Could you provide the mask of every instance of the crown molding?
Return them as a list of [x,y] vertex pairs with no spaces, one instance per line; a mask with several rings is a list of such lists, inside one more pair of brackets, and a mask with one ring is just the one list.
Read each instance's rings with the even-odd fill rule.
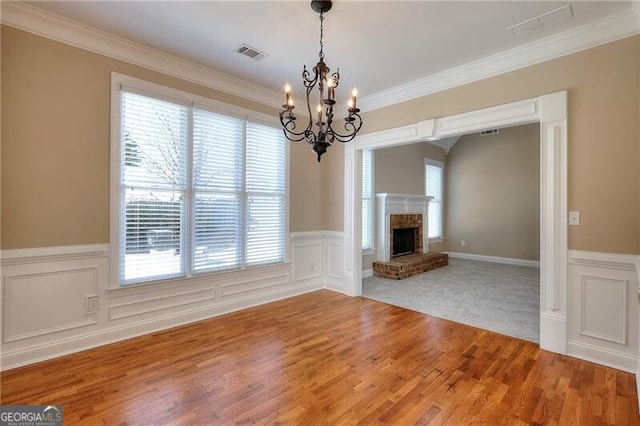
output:
[[70,19],[65,18],[22,2],[4,1],[0,3],[1,13],[0,23],[40,36],[152,70],[201,85],[252,101],[279,108],[283,97],[281,93],[216,70],[206,67],[108,33]]
[[360,97],[358,106],[364,111],[370,111],[442,91],[537,64],[638,34],[640,30],[640,0],[636,0],[631,10],[534,42],[456,67],[398,86],[371,95]]
[[[277,108],[281,107],[282,93],[148,47],[54,14],[23,2],[3,1],[0,5],[1,11],[0,20],[3,24],[76,47],[169,75],[252,101]],[[361,98],[359,102],[361,110],[370,111],[442,91],[512,71],[591,48],[640,33],[640,0],[634,0],[632,8],[628,11],[548,38],[506,51]]]

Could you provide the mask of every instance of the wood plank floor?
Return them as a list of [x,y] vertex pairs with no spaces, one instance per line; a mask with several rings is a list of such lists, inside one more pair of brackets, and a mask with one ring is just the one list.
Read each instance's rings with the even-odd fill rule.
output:
[[635,377],[630,374],[541,350],[534,344],[362,298],[351,298],[328,291],[320,291],[165,331],[129,340],[2,373],[1,404],[63,404],[64,425],[213,424],[292,424],[303,425],[400,424],[493,425],[510,424],[639,425]]

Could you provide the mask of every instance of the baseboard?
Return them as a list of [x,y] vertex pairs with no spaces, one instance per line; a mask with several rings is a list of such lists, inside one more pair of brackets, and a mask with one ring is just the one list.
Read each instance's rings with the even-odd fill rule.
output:
[[637,413],[640,417],[640,370],[636,370],[635,372],[636,380],[637,393],[638,405],[638,413]]
[[373,270],[371,267],[370,269],[364,270],[362,272],[362,278],[368,278],[373,276]]
[[512,258],[501,257],[484,255],[473,254],[469,253],[449,252],[443,252],[448,254],[451,258],[456,258],[488,262],[513,265],[518,266],[533,267],[540,268],[540,262],[531,260]]
[[549,351],[561,354],[567,354],[567,318],[561,315],[545,312],[540,315],[540,348]]
[[316,280],[300,284],[294,284],[294,288],[288,288],[285,292],[281,290],[236,300],[227,301],[203,308],[124,325],[55,341],[23,348],[13,351],[3,351],[0,357],[0,371],[3,371],[66,355],[148,334],[170,329],[237,311],[323,289],[322,281]]
[[635,374],[638,375],[638,357],[631,355],[622,353],[601,347],[598,347],[580,342],[570,340],[567,344],[567,355],[587,361]]

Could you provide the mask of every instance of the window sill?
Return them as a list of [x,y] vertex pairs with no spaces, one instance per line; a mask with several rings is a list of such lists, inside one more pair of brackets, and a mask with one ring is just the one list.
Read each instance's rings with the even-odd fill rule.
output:
[[441,237],[436,237],[434,238],[429,238],[429,244],[434,244],[444,242],[444,239]]
[[126,295],[181,288],[187,286],[192,286],[196,283],[211,282],[214,278],[224,279],[225,277],[234,276],[241,279],[256,274],[264,274],[265,271],[283,268],[287,271],[291,268],[291,263],[288,259],[286,262],[269,264],[250,266],[243,268],[227,269],[197,274],[186,277],[179,277],[166,279],[162,280],[148,281],[123,285],[115,285],[107,289],[107,293],[117,296]]
[[370,255],[375,254],[375,249],[366,249],[362,250],[362,255]]

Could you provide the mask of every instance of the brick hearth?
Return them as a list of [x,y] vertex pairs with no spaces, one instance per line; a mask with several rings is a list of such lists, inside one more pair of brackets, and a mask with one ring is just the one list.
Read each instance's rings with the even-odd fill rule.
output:
[[443,266],[448,265],[448,254],[432,252],[434,253],[416,253],[395,258],[388,262],[379,262],[377,261],[373,263],[373,271],[374,275],[379,277],[398,280],[422,273]]

